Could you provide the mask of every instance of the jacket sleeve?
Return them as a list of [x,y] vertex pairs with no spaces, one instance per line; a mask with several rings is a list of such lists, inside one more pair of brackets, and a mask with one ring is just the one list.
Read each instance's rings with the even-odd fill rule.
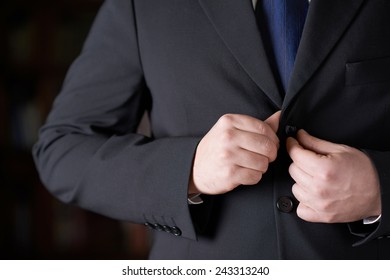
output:
[[363,238],[359,241],[353,245],[356,246],[364,244],[374,239],[390,238],[390,152],[367,150],[363,151],[369,156],[373,163],[376,168],[379,178],[381,189],[381,201],[382,209],[380,222],[378,224],[370,225],[363,225],[361,221],[349,224],[350,229],[352,233]]
[[56,99],[45,125],[41,128],[38,142],[33,149],[34,158],[42,180],[49,191],[61,200],[116,219],[162,226],[175,227],[177,235],[192,239],[196,238],[187,201],[188,182],[192,167],[193,154],[200,139],[196,137],[177,137],[158,139],[148,138],[135,132],[142,115],[151,105],[151,98],[144,80],[138,49],[134,12],[132,1],[122,0],[107,0],[100,9],[80,55],[71,67],[66,77],[62,91]]

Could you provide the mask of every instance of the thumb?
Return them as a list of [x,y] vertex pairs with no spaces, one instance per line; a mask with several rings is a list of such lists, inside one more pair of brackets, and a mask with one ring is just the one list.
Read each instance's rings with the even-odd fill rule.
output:
[[267,120],[264,121],[272,128],[272,129],[275,133],[277,132],[279,125],[280,118],[281,112],[280,110],[271,115]]
[[328,141],[317,138],[308,134],[305,130],[301,129],[302,130],[299,130],[296,137],[300,145],[304,147],[305,149],[310,150],[318,154],[326,155],[336,152],[339,145]]

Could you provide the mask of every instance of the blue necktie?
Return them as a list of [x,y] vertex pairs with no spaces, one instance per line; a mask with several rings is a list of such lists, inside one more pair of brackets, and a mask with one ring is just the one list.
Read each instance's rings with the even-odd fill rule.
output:
[[260,30],[271,66],[273,68],[274,74],[280,81],[284,91],[286,91],[294,63],[308,9],[308,0],[259,0],[256,9],[257,18]]

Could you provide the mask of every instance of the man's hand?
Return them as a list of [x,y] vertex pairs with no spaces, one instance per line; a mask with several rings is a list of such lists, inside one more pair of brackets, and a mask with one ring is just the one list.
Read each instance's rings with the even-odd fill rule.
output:
[[280,116],[280,111],[274,114],[265,121],[261,121],[250,116],[234,114],[229,114],[222,116],[200,142],[197,148],[194,160],[192,176],[189,188],[189,193],[220,194],[228,192],[240,185],[253,185],[257,183],[261,180],[263,174],[267,171],[269,163],[275,160],[279,146],[279,140],[276,134],[278,128]]
[[297,211],[297,215],[304,220],[311,222],[338,223],[356,221],[371,216],[379,215],[381,211],[380,189],[378,176],[376,170],[371,161],[364,153],[354,148],[329,142],[313,137],[301,129],[297,135],[297,139],[287,138],[287,150],[293,162],[288,171],[295,181],[292,190],[295,197],[300,202]]

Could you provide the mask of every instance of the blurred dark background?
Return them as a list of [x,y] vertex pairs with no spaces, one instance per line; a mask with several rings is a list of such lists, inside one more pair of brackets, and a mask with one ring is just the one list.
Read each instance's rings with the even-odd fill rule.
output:
[[0,259],[142,259],[147,257],[149,241],[143,226],[119,222],[61,203],[51,196],[41,184],[32,160],[31,149],[37,138],[37,131],[44,121],[51,107],[52,102],[59,91],[68,67],[80,52],[83,43],[102,0],[58,0],[54,1],[38,0],[13,0],[0,3],[0,37],[3,41],[0,45]]

